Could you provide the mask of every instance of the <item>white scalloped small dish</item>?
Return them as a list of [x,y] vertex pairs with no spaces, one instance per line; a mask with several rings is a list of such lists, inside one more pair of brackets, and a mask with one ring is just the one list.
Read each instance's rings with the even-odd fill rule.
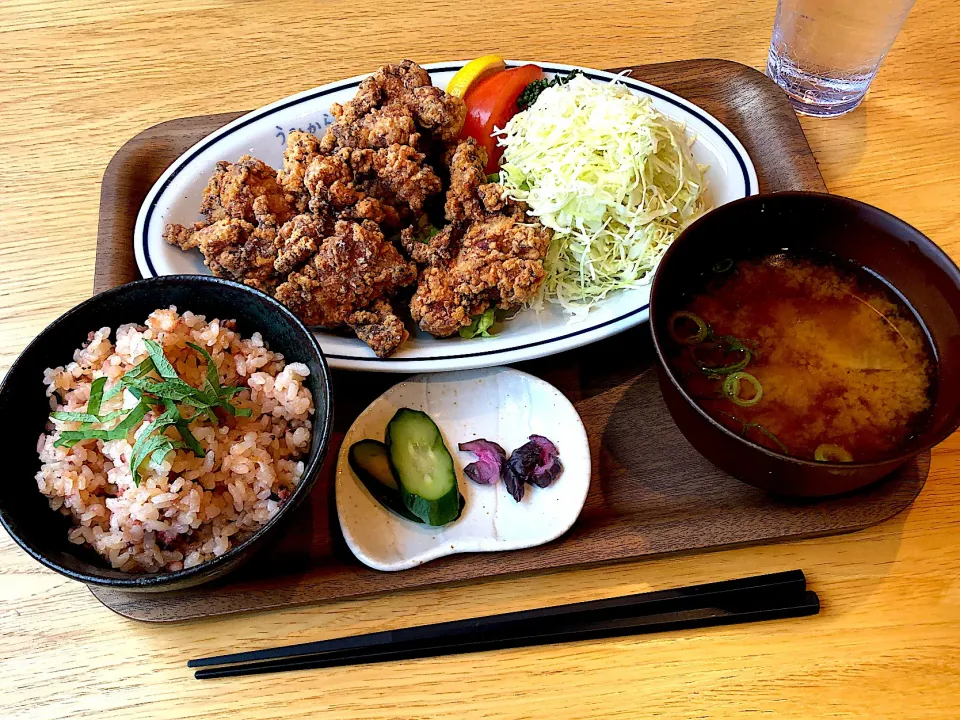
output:
[[[558,389],[538,378],[507,367],[446,373],[418,375],[387,390],[362,413],[347,432],[339,454],[336,473],[336,506],[343,535],[352,552],[366,565],[384,571],[404,570],[455,553],[513,550],[536,546],[552,541],[568,530],[579,516],[589,489],[591,470],[590,450],[585,429],[573,405]],[[347,458],[350,445],[365,438],[382,439],[387,423],[401,406],[425,411],[440,429],[454,460],[458,483],[466,502],[461,518],[443,527],[427,527],[401,518],[378,504],[351,470]],[[547,489],[527,485],[523,500],[517,504],[501,482],[494,486],[481,486],[465,478],[462,467],[475,460],[474,454],[457,451],[458,443],[482,437],[499,443],[509,452],[525,443],[533,433],[544,435],[556,443],[565,471]]]

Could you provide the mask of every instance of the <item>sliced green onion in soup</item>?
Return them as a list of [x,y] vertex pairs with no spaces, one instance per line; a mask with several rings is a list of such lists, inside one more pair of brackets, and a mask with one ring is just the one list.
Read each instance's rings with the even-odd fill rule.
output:
[[[733,336],[725,335],[711,342],[706,342],[690,347],[691,356],[702,372],[711,375],[726,375],[744,370],[752,360],[753,352],[741,340]],[[737,360],[731,361],[730,355],[739,356]],[[713,357],[704,357],[709,353],[714,353]]]
[[815,450],[814,459],[819,462],[853,462],[853,456],[846,449],[841,446],[833,444],[821,444]]
[[782,453],[786,455],[790,454],[788,449],[784,443],[775,434],[759,423],[752,422],[748,423],[737,417],[729,413],[722,411],[717,411],[717,414],[726,418],[732,421],[740,426],[740,436],[759,445],[767,447],[763,442],[754,439],[750,437],[751,431],[755,431],[765,438],[773,442]]
[[778,437],[764,426],[758,423],[746,423],[742,432],[742,437],[758,444],[763,445],[763,443],[753,440],[749,436],[750,430],[755,430],[767,439],[773,442],[783,454],[788,455],[790,454],[786,446],[780,441]]
[[[725,396],[732,402],[741,407],[750,407],[756,405],[761,399],[763,395],[763,389],[759,380],[753,375],[746,372],[738,371],[730,374],[725,378],[722,386],[722,390]],[[743,383],[750,384],[753,388],[753,394],[748,396],[742,395]]]
[[[695,345],[703,342],[710,336],[710,329],[708,324],[704,320],[694,313],[687,311],[676,311],[668,318],[668,331],[672,339],[681,344],[686,345]],[[689,325],[691,322],[695,328],[692,332],[682,332],[678,326],[682,323]]]

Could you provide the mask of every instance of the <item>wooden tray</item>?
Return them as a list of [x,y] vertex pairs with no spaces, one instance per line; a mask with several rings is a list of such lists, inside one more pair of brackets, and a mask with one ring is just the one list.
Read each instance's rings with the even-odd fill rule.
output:
[[[546,546],[525,551],[451,556],[408,571],[387,574],[366,568],[353,557],[343,541],[335,513],[332,476],[336,446],[311,498],[291,521],[287,533],[232,576],[198,589],[159,594],[128,594],[99,588],[92,591],[106,606],[125,616],[146,621],[171,621],[253,610],[260,610],[497,575],[847,532],[873,525],[906,508],[921,490],[929,467],[929,454],[892,476],[856,494],[817,502],[780,500],[725,475],[705,460],[684,440],[669,417],[656,384],[649,332],[646,325],[588,347],[517,366],[556,385],[574,402],[588,430],[594,471],[591,489],[580,518],[565,536]],[[741,64],[717,60],[696,60],[631,68],[631,75],[674,92],[708,110],[737,135],[754,160],[762,191],[826,189],[791,105],[779,89],[762,74]],[[103,179],[94,289],[98,292],[138,277],[132,251],[133,226],[140,204],[157,177],[185,149],[241,113],[178,119],[149,128],[126,143],[111,161]],[[337,440],[371,399],[402,378],[397,376],[334,371]]]

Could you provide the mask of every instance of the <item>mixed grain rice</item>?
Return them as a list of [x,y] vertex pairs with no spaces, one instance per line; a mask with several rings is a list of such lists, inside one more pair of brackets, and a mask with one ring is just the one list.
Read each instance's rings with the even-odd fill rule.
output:
[[[139,487],[133,483],[128,460],[137,435],[157,415],[152,410],[124,440],[87,440],[68,449],[53,447],[61,431],[79,429],[79,423],[52,421],[37,443],[42,466],[35,479],[52,508],[73,518],[69,541],[90,546],[116,569],[135,572],[171,571],[191,567],[225,553],[268,522],[300,481],[311,438],[312,397],[304,382],[310,372],[303,363],[286,364],[282,355],[269,350],[258,332],[243,340],[230,321],[211,320],[172,307],[152,313],[144,326],[118,326],[113,344],[107,327],[91,333],[88,342],[74,353],[74,363],[44,371],[44,381],[52,410],[84,411],[94,379],[106,375],[108,390],[120,376],[148,357],[144,338],[156,340],[183,380],[197,388],[203,385],[205,362],[185,344],[189,341],[206,348],[218,366],[222,384],[242,387],[232,403],[253,409],[251,418],[232,417],[218,426],[203,418],[191,423],[190,428],[206,452],[202,458],[185,449],[168,453],[159,466],[150,461],[143,463]],[[102,404],[101,412],[133,407],[138,401],[127,390]]]

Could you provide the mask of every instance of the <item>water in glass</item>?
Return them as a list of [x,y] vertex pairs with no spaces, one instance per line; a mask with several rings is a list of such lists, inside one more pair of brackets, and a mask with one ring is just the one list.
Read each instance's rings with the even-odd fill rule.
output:
[[860,104],[884,57],[891,47],[915,0],[779,0],[767,65],[767,74],[786,91],[798,112],[814,116],[831,117],[848,112]]

